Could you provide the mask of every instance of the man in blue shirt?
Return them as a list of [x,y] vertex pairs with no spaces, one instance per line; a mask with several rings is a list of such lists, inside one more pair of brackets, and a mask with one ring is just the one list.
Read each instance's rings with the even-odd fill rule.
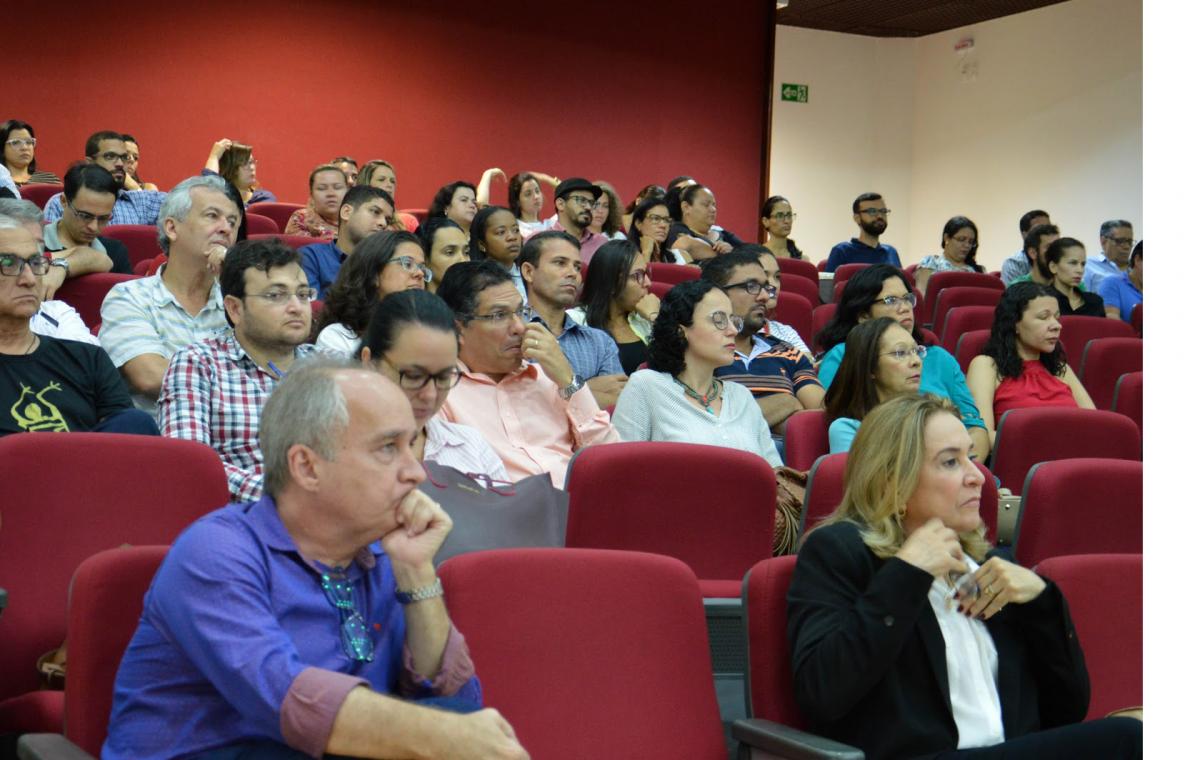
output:
[[323,241],[300,248],[301,264],[308,278],[308,285],[316,290],[318,299],[324,298],[325,292],[335,279],[343,263],[361,241],[372,233],[386,229],[394,213],[394,200],[381,188],[355,185],[346,192],[339,208],[338,236],[333,241]]
[[329,754],[361,757],[526,758],[507,722],[495,710],[481,710],[481,690],[462,637],[449,621],[432,560],[452,526],[443,509],[416,488],[425,473],[408,446],[416,432],[410,405],[398,386],[377,373],[349,364],[314,361],[295,367],[275,390],[263,409],[260,432],[267,495],[255,503],[229,505],[198,520],[177,539],[147,592],[143,614],[118,672],[104,758],[246,757],[297,758]]
[[[153,225],[157,223],[159,212],[166,196],[165,192],[140,190],[132,191],[124,189],[126,175],[125,162],[131,159],[122,134],[111,130],[102,130],[89,136],[85,144],[85,156],[87,163],[95,164],[110,172],[119,189],[109,223],[121,225]],[[47,224],[56,222],[64,216],[64,199],[61,192],[50,199],[44,209],[44,220]]]
[[565,311],[575,304],[582,286],[580,245],[574,237],[563,231],[544,231],[531,237],[524,244],[516,262],[526,285],[529,305],[554,336],[576,375],[586,382],[601,408],[612,407],[628,379],[620,364],[617,344],[607,332],[576,322]]
[[1099,283],[1098,292],[1104,301],[1106,316],[1110,318],[1130,322],[1132,311],[1135,306],[1143,303],[1143,252],[1142,245],[1140,241],[1134,248],[1131,254],[1127,271],[1106,278]]
[[[1001,280],[1007,287],[1016,279],[1030,274],[1031,270],[1030,259],[1026,256],[1024,247],[1003,261],[1001,268]],[[1023,243],[1031,229],[1037,226],[1051,224],[1049,214],[1043,210],[1035,209],[1025,213],[1019,220],[1019,230]]]
[[863,263],[868,264],[887,263],[900,268],[901,263],[896,249],[889,245],[880,243],[879,238],[887,228],[889,211],[878,193],[868,192],[857,197],[852,205],[853,219],[860,229],[859,236],[846,242],[837,244],[831,249],[824,271],[832,273],[842,264]]
[[1134,241],[1133,224],[1124,220],[1109,220],[1102,224],[1100,230],[1100,240],[1101,252],[1094,256],[1088,257],[1085,267],[1083,282],[1086,290],[1096,293],[1102,280],[1110,276],[1124,273],[1129,267],[1130,254]]

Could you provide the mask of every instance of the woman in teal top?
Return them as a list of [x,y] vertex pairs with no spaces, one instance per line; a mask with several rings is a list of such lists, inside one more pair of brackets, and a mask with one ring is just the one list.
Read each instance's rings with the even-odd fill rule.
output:
[[[909,332],[917,345],[923,345],[923,339],[914,317],[915,296],[901,270],[886,264],[874,264],[856,273],[847,283],[834,317],[816,337],[819,344],[830,347],[821,358],[817,376],[826,389],[832,386],[845,352],[845,342],[851,330],[860,323],[883,317],[891,317]],[[927,346],[923,364],[919,391],[949,398],[958,408],[975,447],[974,454],[983,462],[991,451],[986,425],[979,413],[960,367],[952,355],[939,346]]]

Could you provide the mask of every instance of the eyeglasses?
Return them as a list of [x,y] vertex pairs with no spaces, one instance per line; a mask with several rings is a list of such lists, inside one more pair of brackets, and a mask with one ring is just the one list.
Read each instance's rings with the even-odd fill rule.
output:
[[964,245],[968,247],[974,247],[976,243],[975,239],[971,238],[953,237],[949,239],[961,245]]
[[85,224],[89,224],[93,222],[98,222],[101,226],[106,225],[111,221],[113,216],[111,213],[102,215],[95,215],[88,212],[78,210],[69,200],[66,204],[77,218]]
[[859,214],[868,216],[877,217],[881,216],[886,217],[891,213],[891,210],[886,208],[879,209],[875,208],[865,208],[860,209]]
[[309,304],[315,297],[316,291],[310,288],[300,288],[295,293],[284,290],[274,290],[259,294],[245,294],[245,298],[260,298],[266,301],[273,306],[278,306],[286,304],[294,297],[298,300],[301,305]]
[[656,214],[647,214],[645,218],[649,222],[659,224],[670,224],[672,220],[669,216],[664,216]]
[[399,256],[390,259],[385,263],[398,263],[404,271],[412,274],[420,272],[425,283],[431,282],[433,275],[432,270],[424,264],[418,263],[414,257],[408,256]]
[[902,303],[907,304],[910,308],[914,308],[918,297],[913,293],[909,293],[903,296],[890,296],[872,301],[873,305],[881,303],[887,307],[893,309],[899,309]]
[[584,209],[591,209],[596,205],[596,201],[594,199],[584,196],[575,195],[569,196],[568,201],[574,202]]
[[722,311],[716,311],[711,313],[708,317],[710,321],[717,330],[722,331],[726,330],[728,326],[732,325],[736,331],[740,332],[744,324],[743,319],[739,316],[728,314]]
[[516,316],[524,323],[531,321],[536,315],[535,311],[529,306],[523,306],[516,310],[509,310],[497,311],[487,314],[476,314],[460,315],[460,320],[465,323],[475,320],[481,320],[492,326],[499,326],[506,323]]
[[771,215],[771,218],[781,222],[792,221],[797,217],[797,213],[779,212]]
[[373,661],[374,647],[366,621],[354,606],[353,585],[346,581],[333,579],[327,574],[321,574],[321,585],[327,599],[339,612],[340,622],[340,635],[343,648],[347,656],[352,660],[369,662]]
[[644,285],[649,279],[649,274],[646,269],[643,269],[630,272],[629,278],[633,279],[640,285]]
[[1105,237],[1120,246],[1131,246],[1134,242],[1132,238],[1114,237],[1110,235],[1106,235]]
[[23,139],[19,138],[8,139],[5,144],[9,147],[16,149],[26,146],[31,148],[35,147],[37,142],[36,138],[27,138]]
[[36,254],[28,258],[23,258],[14,253],[0,253],[0,274],[6,276],[19,277],[26,264],[35,276],[41,276],[47,273],[50,267],[50,258],[43,254]]
[[115,153],[110,151],[100,154],[93,158],[98,158],[111,163],[119,161],[123,163],[128,161],[132,158],[129,153]]
[[723,287],[722,290],[727,290],[737,288],[744,289],[750,296],[757,296],[761,291],[765,290],[769,297],[773,297],[777,295],[778,291],[776,287],[753,280],[748,280],[743,282],[728,285]]
[[432,374],[418,370],[409,369],[398,372],[401,389],[412,391],[422,390],[432,379],[437,390],[448,390],[457,385],[461,378],[461,373],[458,368],[452,367],[436,374]]
[[898,362],[903,362],[914,355],[924,361],[927,354],[927,348],[922,345],[915,345],[907,349],[899,349],[889,352],[880,353],[880,357],[891,357]]

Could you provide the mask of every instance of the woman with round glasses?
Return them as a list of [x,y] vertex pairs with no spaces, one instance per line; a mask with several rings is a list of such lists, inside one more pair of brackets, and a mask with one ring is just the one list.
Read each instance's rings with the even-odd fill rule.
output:
[[1061,330],[1059,303],[1054,292],[1048,287],[1028,281],[1015,283],[1007,289],[996,307],[991,333],[979,356],[974,358],[968,368],[967,381],[993,441],[997,422],[1010,409],[1045,406],[1056,406],[1095,409],[1095,405],[1065,359],[1065,352],[1059,341]]
[[410,232],[379,231],[365,238],[341,267],[333,284],[329,287],[317,324],[318,336],[316,345],[320,348],[349,358],[355,354],[360,338],[380,300],[393,293],[411,290],[423,290],[432,277],[432,273],[425,263],[425,252],[418,238]]
[[658,197],[651,197],[641,202],[634,208],[628,228],[628,240],[636,246],[648,262],[659,262],[679,264],[691,263],[691,258],[685,252],[666,248],[665,244],[671,225],[671,218],[665,201]]
[[762,413],[749,390],[739,383],[725,383],[714,376],[715,370],[733,362],[735,339],[742,326],[741,319],[734,315],[729,297],[715,284],[700,279],[676,285],[667,293],[652,331],[647,369],[634,372],[618,399],[612,422],[625,441],[671,441],[723,446],[757,453],[775,468],[783,465]]
[[790,238],[795,215],[788,200],[782,196],[775,195],[768,198],[762,207],[760,223],[767,233],[767,239],[764,245],[778,258],[808,259]]
[[51,172],[38,171],[35,156],[35,149],[37,141],[33,127],[29,123],[13,119],[0,124],[0,146],[3,150],[3,163],[10,173],[15,184],[21,186],[28,184],[59,184],[62,180]]
[[976,225],[966,216],[954,216],[945,224],[941,240],[942,252],[924,257],[919,263],[916,272],[916,288],[924,294],[929,278],[933,273],[946,271],[985,272],[984,268],[976,262],[979,236]]
[[579,307],[569,312],[575,321],[607,332],[617,344],[620,361],[625,375],[631,375],[646,359],[652,326],[659,310],[659,299],[649,292],[650,281],[646,256],[630,241],[609,241],[598,248],[589,264]]
[[[916,300],[902,271],[888,264],[874,264],[858,272],[848,281],[833,318],[816,337],[816,342],[827,349],[819,362],[818,377],[822,384],[829,389],[838,373],[845,350],[844,343],[854,326],[871,319],[891,317],[910,333],[915,344],[924,346],[923,334],[915,319],[914,310]],[[975,453],[982,462],[990,451],[991,439],[958,362],[949,352],[938,346],[928,346],[922,369],[920,391],[948,398],[957,406],[975,446]]]
[[407,290],[386,296],[375,309],[365,330],[359,356],[362,361],[397,382],[409,400],[418,433],[411,445],[414,456],[420,461],[431,460],[466,473],[485,474],[498,481],[508,481],[509,477],[499,457],[479,432],[465,425],[449,422],[436,417],[448,394],[461,377],[458,365],[458,336],[453,313],[441,298],[422,290]]
[[866,415],[877,406],[895,397],[918,392],[927,348],[915,342],[911,333],[890,316],[866,321],[855,326],[847,337],[842,365],[825,395],[825,413],[830,423],[828,434],[831,454],[848,451]]
[[215,142],[201,174],[217,174],[238,191],[245,206],[260,202],[274,202],[278,199],[273,193],[260,187],[257,180],[257,162],[253,155],[252,146],[242,144],[226,138]]

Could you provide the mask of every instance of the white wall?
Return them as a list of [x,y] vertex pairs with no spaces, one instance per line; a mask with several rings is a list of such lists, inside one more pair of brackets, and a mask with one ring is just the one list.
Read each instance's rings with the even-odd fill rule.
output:
[[[1142,4],[1125,0],[1073,0],[1053,6],[913,40],[885,40],[778,26],[772,130],[771,189],[792,199],[799,215],[793,237],[816,261],[824,257],[830,245],[856,232],[846,210],[857,192],[877,188],[894,212],[885,240],[897,246],[906,265],[935,250],[943,223],[956,213],[969,215],[981,229],[980,262],[992,270],[1020,246],[1016,221],[1026,209],[1045,207],[1065,234],[1082,239],[1091,254],[1098,249],[1098,225],[1107,218],[1124,217],[1133,222],[1136,236],[1142,235]],[[973,36],[977,76],[968,80],[959,73],[954,42]],[[779,103],[778,82],[810,83],[809,104]]]

